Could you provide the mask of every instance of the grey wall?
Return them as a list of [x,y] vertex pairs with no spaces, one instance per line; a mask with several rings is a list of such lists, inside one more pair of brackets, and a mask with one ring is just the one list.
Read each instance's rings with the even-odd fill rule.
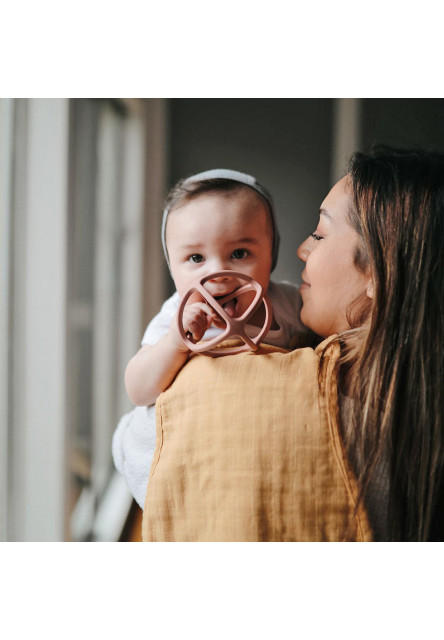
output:
[[[204,170],[217,167],[232,168],[255,175],[273,193],[282,238],[280,257],[274,278],[299,281],[302,265],[296,255],[296,247],[314,229],[320,204],[331,186],[331,165],[334,122],[334,99],[171,99],[169,103],[169,132],[170,138],[169,187],[182,177]],[[432,147],[444,150],[444,99],[361,99],[361,148],[366,149],[374,142]]]
[[172,99],[170,103],[170,160],[169,185],[174,184],[179,178],[212,168],[231,168],[254,175],[268,188],[274,197],[281,236],[280,260],[274,274],[275,279],[299,280],[303,265],[296,257],[296,247],[315,227],[320,203],[329,189],[332,106],[331,99]]
[[375,142],[383,142],[389,144],[401,146],[418,146],[436,149],[444,151],[444,99],[392,99],[376,98],[363,100],[362,111],[362,147],[367,148]]

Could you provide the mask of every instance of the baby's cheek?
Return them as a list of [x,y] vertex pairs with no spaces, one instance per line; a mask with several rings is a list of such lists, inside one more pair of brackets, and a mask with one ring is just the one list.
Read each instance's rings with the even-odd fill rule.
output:
[[244,294],[240,295],[237,299],[236,306],[236,311],[235,315],[238,317],[245,313],[250,306],[253,302],[255,298],[255,291],[249,291]]

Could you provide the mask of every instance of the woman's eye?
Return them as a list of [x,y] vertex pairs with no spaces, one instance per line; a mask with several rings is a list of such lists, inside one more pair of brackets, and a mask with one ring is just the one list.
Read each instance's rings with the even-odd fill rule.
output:
[[318,241],[319,240],[323,239],[323,237],[319,235],[314,232],[311,234],[310,234],[312,238]]
[[203,257],[201,254],[192,254],[188,259],[189,261],[197,264],[202,262],[204,258]]
[[234,259],[239,260],[244,259],[248,254],[247,250],[243,249],[235,249],[237,250],[233,251],[232,256]]

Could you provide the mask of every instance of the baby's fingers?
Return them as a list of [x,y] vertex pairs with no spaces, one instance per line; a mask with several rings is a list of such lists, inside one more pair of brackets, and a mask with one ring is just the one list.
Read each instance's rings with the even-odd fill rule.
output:
[[183,314],[182,321],[184,332],[190,334],[195,341],[199,341],[203,336],[205,332],[212,323],[214,315],[213,309],[204,303],[195,303],[186,307],[185,308]]
[[185,305],[184,314],[188,311],[193,311],[200,312],[212,319],[217,316],[215,310],[208,304],[204,302],[196,302],[189,305]]

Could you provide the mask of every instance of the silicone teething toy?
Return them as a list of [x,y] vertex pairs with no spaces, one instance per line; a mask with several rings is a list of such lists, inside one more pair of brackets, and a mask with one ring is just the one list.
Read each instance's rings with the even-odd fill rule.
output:
[[[248,275],[234,271],[227,270],[214,273],[203,278],[190,288],[183,297],[178,310],[178,329],[183,341],[190,350],[210,356],[231,355],[249,350],[256,351],[261,340],[269,331],[272,321],[272,307],[261,285]],[[183,329],[183,313],[187,302],[193,293],[198,293],[226,323],[227,325],[220,335],[210,340],[203,340],[197,343],[193,342]],[[204,286],[208,281],[225,276],[229,276],[246,281],[246,284],[238,288],[223,298],[216,300]],[[251,291],[255,292],[255,297],[245,312],[239,317],[232,317],[227,314],[223,307],[227,302]],[[265,308],[265,321],[257,336],[250,338],[246,333],[244,328],[248,321],[254,314],[262,303]],[[231,337],[239,337],[245,344],[240,346],[223,349],[212,349],[217,345]]]

